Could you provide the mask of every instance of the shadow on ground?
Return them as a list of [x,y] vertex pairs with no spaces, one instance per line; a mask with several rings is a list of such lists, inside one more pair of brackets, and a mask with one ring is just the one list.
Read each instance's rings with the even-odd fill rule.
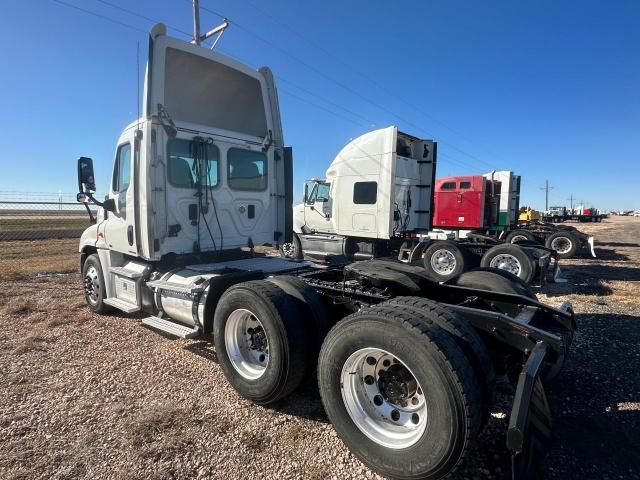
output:
[[568,361],[563,371],[553,385],[548,386],[547,391],[554,419],[555,441],[548,460],[548,478],[576,479],[583,478],[640,478],[640,387],[638,382],[640,367],[640,355],[638,351],[640,317],[619,314],[601,315],[577,314],[578,332]]

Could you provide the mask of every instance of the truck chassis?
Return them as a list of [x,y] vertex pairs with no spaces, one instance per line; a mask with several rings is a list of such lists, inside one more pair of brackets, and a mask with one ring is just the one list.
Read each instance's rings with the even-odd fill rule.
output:
[[[427,277],[422,267],[389,260],[370,260],[319,269],[303,262],[243,253],[237,258],[202,265],[187,257],[166,265],[146,263],[133,259],[121,267],[109,267],[105,273],[100,262],[105,252],[85,252],[81,260],[88,306],[99,314],[113,307],[126,311],[144,310],[152,314],[141,322],[152,328],[179,337],[212,336],[225,377],[241,395],[259,404],[270,404],[284,398],[317,368],[321,397],[330,419],[347,446],[370,468],[389,477],[439,478],[456,468],[463,459],[469,442],[480,432],[489,410],[496,374],[508,377],[514,385],[515,393],[506,443],[513,456],[515,478],[532,478],[531,464],[542,456],[541,438],[549,440],[550,415],[542,383],[555,375],[562,366],[576,328],[569,302],[556,309],[542,304],[520,286],[495,272],[467,272],[448,284],[437,284]],[[446,454],[435,463],[417,455],[396,464],[397,448],[427,444],[426,418],[435,401],[458,381],[473,415],[461,415],[454,398],[442,414],[462,423],[460,431],[448,436]],[[438,367],[448,380],[427,388],[427,370]],[[169,316],[167,312],[176,312],[177,306],[191,318],[191,322]],[[134,296],[108,297],[107,292],[123,295],[123,290]],[[430,428],[440,428],[432,416]],[[444,365],[455,365],[455,370],[447,370]]]

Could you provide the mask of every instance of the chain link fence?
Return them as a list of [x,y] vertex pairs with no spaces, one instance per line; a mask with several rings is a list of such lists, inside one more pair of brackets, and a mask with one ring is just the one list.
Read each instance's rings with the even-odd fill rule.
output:
[[76,195],[64,193],[0,191],[0,280],[8,280],[76,271],[78,267],[78,240],[82,232],[89,224],[89,216],[84,206],[76,202]]

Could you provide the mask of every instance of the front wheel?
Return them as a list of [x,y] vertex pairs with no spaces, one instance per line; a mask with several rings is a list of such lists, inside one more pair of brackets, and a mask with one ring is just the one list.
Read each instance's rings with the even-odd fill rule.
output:
[[303,253],[300,241],[297,235],[294,233],[292,237],[292,241],[281,244],[280,248],[280,252],[283,257],[288,258],[299,260],[303,258]]
[[431,479],[442,478],[455,469],[466,453],[481,420],[481,398],[476,376],[464,354],[453,338],[438,326],[403,306],[394,305],[390,307],[373,307],[351,315],[340,322],[329,332],[321,350],[318,369],[319,387],[323,405],[338,435],[352,452],[371,469],[389,478],[414,479]]
[[106,296],[106,290],[103,273],[98,255],[92,254],[86,258],[83,267],[82,272],[85,300],[90,309],[95,313],[104,314],[113,309],[104,303]]

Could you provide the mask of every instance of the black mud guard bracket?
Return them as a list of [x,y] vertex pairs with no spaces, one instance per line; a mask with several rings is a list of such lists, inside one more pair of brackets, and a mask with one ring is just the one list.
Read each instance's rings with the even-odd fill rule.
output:
[[549,449],[552,439],[552,434],[550,410],[540,375],[540,370],[547,352],[547,347],[544,342],[538,342],[531,352],[519,376],[506,437],[507,448],[511,451],[512,459],[512,480],[530,480],[543,478],[542,469],[544,458]]

